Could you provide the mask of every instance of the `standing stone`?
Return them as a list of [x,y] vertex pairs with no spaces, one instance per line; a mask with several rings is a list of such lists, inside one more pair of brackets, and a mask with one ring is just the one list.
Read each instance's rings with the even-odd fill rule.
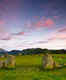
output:
[[23,54],[19,53],[18,52],[18,56],[21,56]]
[[8,57],[8,53],[5,53],[4,56],[7,57]]
[[10,55],[9,57],[8,55],[7,64],[8,62],[8,67],[13,68],[15,67],[15,56]]
[[3,66],[3,61],[0,61],[0,68],[4,67]]
[[43,68],[46,69],[53,69],[55,65],[55,63],[51,55],[47,54],[46,53],[43,57],[42,64],[43,64]]
[[2,58],[4,58],[3,54],[1,57]]
[[8,66],[7,62],[6,64],[6,59],[5,61],[1,60],[0,63],[0,68],[7,68]]
[[8,65],[6,61],[3,61],[3,65],[2,68],[8,68]]

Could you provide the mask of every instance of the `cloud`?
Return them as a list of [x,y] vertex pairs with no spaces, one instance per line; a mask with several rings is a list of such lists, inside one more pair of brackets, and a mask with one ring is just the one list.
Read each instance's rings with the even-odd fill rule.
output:
[[16,33],[13,33],[13,35],[24,35],[26,33],[24,32],[20,32]]
[[24,32],[20,32],[18,33],[16,34],[18,35],[24,35]]
[[61,17],[57,16],[53,16],[54,19],[59,19]]
[[60,34],[56,35],[56,38],[61,39],[66,39],[66,34]]
[[0,33],[0,40],[11,40],[12,38],[12,36],[8,33]]
[[46,43],[48,43],[48,41],[38,41],[37,43],[41,44]]
[[2,20],[0,20],[0,25],[4,24],[6,23]]
[[56,40],[56,37],[52,37],[47,40],[49,41]]
[[[47,17],[43,16],[40,18],[39,16],[35,16],[32,18],[36,19],[34,21],[30,21],[30,20],[25,21],[24,25],[26,28],[27,29],[32,30],[30,31],[37,30],[43,28],[53,28],[55,24],[55,21],[54,20],[50,18],[45,18]],[[39,19],[38,20],[38,18],[39,18]]]
[[11,40],[11,37],[9,36],[7,37],[0,39],[2,40]]
[[62,34],[57,34],[52,36],[52,37],[48,39],[48,41],[59,40],[66,40],[66,34],[60,33]]
[[66,32],[66,28],[61,28],[63,29],[59,29],[58,32]]
[[45,26],[49,27],[50,26],[54,25],[55,24],[53,20],[51,19],[47,19],[45,23]]
[[35,26],[39,28],[42,27],[48,27],[46,28],[52,27],[55,23],[52,19],[48,18],[47,20],[41,20],[36,23]]
[[41,44],[43,44],[48,43],[48,39],[47,41],[42,41],[44,40],[40,41],[37,41],[29,43],[29,45]]

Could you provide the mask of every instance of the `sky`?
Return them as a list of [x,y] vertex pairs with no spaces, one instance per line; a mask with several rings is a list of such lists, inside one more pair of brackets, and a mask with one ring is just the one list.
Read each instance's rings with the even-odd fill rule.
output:
[[66,49],[66,0],[0,0],[0,48],[2,48],[8,50],[18,49],[19,50],[30,48],[40,48],[57,49]]

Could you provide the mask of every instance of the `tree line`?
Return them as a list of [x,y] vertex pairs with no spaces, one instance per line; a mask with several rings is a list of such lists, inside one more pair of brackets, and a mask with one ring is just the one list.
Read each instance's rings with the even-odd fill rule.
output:
[[66,54],[66,50],[62,49],[58,50],[52,50],[46,49],[36,48],[32,48],[30,49],[18,50],[13,50],[8,52],[8,54],[9,54],[13,55],[11,54],[16,55],[20,54],[24,55],[28,55],[39,54],[47,54],[45,53],[52,54]]

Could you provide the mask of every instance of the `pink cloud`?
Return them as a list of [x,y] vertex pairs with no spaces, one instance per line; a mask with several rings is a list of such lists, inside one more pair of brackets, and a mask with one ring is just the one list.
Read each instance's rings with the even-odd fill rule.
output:
[[47,40],[50,41],[57,39],[56,38],[56,37],[52,37]]
[[24,35],[26,33],[24,32],[20,32],[16,33],[13,33],[13,35]]
[[59,32],[66,32],[66,28],[64,28],[59,30],[57,31]]
[[66,34],[57,34],[48,39],[48,41],[51,41],[59,39],[62,40],[66,40]]
[[45,23],[45,26],[49,26],[47,27],[54,25],[55,24],[53,20],[51,19],[47,19]]
[[66,39],[66,34],[60,34],[56,35],[56,38],[62,39]]
[[34,25],[39,28],[44,26],[44,24],[40,21],[39,21]]
[[2,20],[0,20],[0,24],[4,24],[6,23]]
[[18,35],[24,35],[24,32],[19,32]]
[[48,27],[48,28],[53,26],[55,23],[52,19],[48,18],[50,19],[44,20],[46,21],[41,20],[36,23],[35,26],[39,27],[37,28],[44,27]]

